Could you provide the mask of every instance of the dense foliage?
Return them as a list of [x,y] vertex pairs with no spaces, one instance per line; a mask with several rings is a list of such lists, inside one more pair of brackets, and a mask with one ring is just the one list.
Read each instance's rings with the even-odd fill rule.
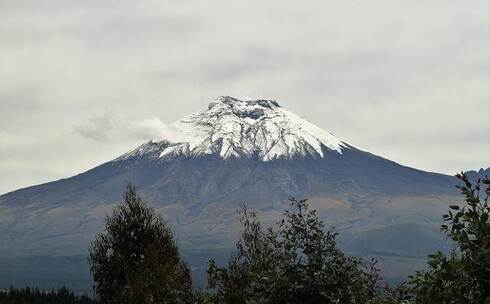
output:
[[210,288],[216,288],[215,303],[221,303],[347,303],[366,303],[375,297],[375,286],[378,280],[378,271],[375,267],[375,263],[367,263],[357,258],[346,256],[336,245],[336,232],[326,231],[323,224],[318,218],[315,210],[310,210],[306,200],[299,201],[292,199],[292,211],[285,211],[284,218],[276,229],[271,228],[264,230],[253,212],[249,212],[244,208],[240,216],[243,229],[241,237],[237,243],[237,253],[231,257],[226,267],[221,268],[211,259],[208,272]]
[[13,287],[7,290],[0,290],[0,303],[3,304],[94,304],[98,302],[85,296],[77,296],[72,292],[65,288],[62,288],[58,290],[46,291],[41,291],[38,289],[32,289],[28,287],[18,289],[14,289]]
[[[431,255],[428,264],[428,270],[417,273],[411,280],[412,290],[415,295],[415,302],[423,304],[428,303],[490,303],[490,207],[488,203],[488,198],[490,194],[490,179],[478,180],[474,186],[464,173],[456,175],[462,182],[462,186],[458,186],[465,198],[464,202],[451,206],[447,214],[442,216],[447,223],[441,227],[447,234],[449,238],[455,242],[457,248],[447,257],[441,252]],[[482,194],[481,184],[486,188]]]
[[192,303],[192,290],[190,272],[187,266],[181,261],[177,245],[168,224],[143,202],[132,185],[128,185],[123,203],[115,208],[111,217],[107,219],[105,232],[100,234],[92,243],[90,247],[89,265],[94,278],[94,289],[102,303],[129,303],[133,304],[144,303]]

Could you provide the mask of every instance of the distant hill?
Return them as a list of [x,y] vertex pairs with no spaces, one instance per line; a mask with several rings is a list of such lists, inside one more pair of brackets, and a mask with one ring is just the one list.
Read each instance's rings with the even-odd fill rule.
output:
[[475,170],[473,170],[465,172],[468,177],[473,181],[476,181],[477,179],[490,178],[490,167],[486,169],[484,169],[482,168],[477,171]]

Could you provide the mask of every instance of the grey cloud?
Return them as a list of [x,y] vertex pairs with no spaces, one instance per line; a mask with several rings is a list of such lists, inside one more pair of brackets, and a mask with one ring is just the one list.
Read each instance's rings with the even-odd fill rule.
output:
[[105,113],[93,116],[88,122],[74,126],[74,132],[77,133],[83,137],[97,141],[103,141],[107,140],[109,132],[114,129],[114,123],[115,115],[113,111],[107,111]]
[[269,50],[257,47],[251,47],[243,50],[243,53],[236,59],[229,62],[221,62],[209,63],[202,67],[202,74],[201,79],[207,82],[221,82],[225,81],[229,82],[246,77],[254,77],[272,70],[279,74],[283,70],[291,68],[290,57],[291,57],[289,53]]
[[45,104],[42,99],[42,90],[36,86],[28,85],[11,87],[5,90],[0,90],[0,131],[13,132],[26,128],[32,127],[32,122],[36,120],[37,113],[42,112],[44,108]]
[[[85,169],[123,153],[145,140],[161,136],[172,136],[172,129],[166,124],[203,107],[217,95],[253,96],[275,98],[285,107],[360,147],[412,166],[446,173],[488,165],[490,148],[484,139],[489,136],[490,48],[488,1],[431,0],[425,1],[381,0],[375,5],[366,1],[312,1],[308,3],[289,1],[237,1],[217,0],[213,2],[162,0],[90,0],[0,1],[0,135],[2,155],[8,155],[8,161],[22,170],[11,185],[0,185],[0,192],[30,183],[31,172],[40,178],[45,167],[56,167],[57,172],[46,172],[46,178],[60,177]],[[66,163],[56,157],[59,141],[63,142]],[[12,168],[3,162],[0,166],[0,179],[5,180],[2,175]],[[43,150],[37,155],[25,152],[35,150]]]

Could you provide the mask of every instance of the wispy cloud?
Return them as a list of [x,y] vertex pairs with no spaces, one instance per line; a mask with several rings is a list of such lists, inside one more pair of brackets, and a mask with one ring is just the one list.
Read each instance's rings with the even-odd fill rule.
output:
[[104,141],[108,139],[110,132],[114,130],[116,122],[115,115],[113,111],[107,111],[107,112],[91,117],[88,122],[74,126],[74,132],[77,133],[83,137],[97,141]]
[[177,131],[173,126],[163,123],[159,118],[153,117],[134,121],[131,123],[132,133],[136,138],[147,140],[149,139],[156,140],[169,140],[167,141],[177,142],[185,140]]
[[176,129],[155,117],[132,120],[121,116],[114,111],[110,110],[100,114],[95,115],[83,123],[73,126],[73,132],[87,139],[99,142],[104,142],[108,144],[112,142],[124,140],[138,140],[142,141],[153,140],[161,140],[178,141],[183,140],[181,135],[177,133]]

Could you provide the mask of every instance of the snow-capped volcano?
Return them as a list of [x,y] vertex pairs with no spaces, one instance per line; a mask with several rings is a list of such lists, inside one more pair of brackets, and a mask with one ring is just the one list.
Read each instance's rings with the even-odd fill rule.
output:
[[196,156],[203,155],[218,155],[222,158],[238,157],[245,156],[249,157],[256,156],[264,161],[280,158],[289,158],[308,155],[319,157],[324,157],[325,152],[332,151],[342,154],[342,150],[351,147],[333,135],[281,107],[276,101],[263,99],[241,100],[227,96],[222,96],[211,102],[206,109],[190,115],[172,124],[172,136],[163,136],[139,147],[122,157],[129,157],[140,155],[149,155],[163,159],[178,155]]
[[[161,132],[161,136],[115,159],[72,177],[0,195],[0,266],[2,256],[12,257],[25,256],[83,256],[81,265],[86,265],[86,248],[95,235],[103,230],[106,216],[119,201],[127,182],[134,183],[147,201],[170,222],[192,268],[199,274],[209,257],[228,255],[239,232],[236,210],[244,203],[252,210],[257,210],[268,226],[281,218],[284,210],[289,206],[288,197],[308,198],[322,220],[340,230],[345,247],[359,255],[395,257],[397,261],[391,268],[412,269],[414,257],[424,257],[429,253],[444,248],[444,240],[439,238],[439,224],[442,214],[455,199],[454,177],[413,169],[356,148],[281,107],[273,100],[241,100],[230,97],[219,97],[205,109],[183,118]],[[53,268],[59,269],[57,261],[48,268],[41,258],[28,266],[49,279]],[[72,274],[71,266],[65,271]]]

